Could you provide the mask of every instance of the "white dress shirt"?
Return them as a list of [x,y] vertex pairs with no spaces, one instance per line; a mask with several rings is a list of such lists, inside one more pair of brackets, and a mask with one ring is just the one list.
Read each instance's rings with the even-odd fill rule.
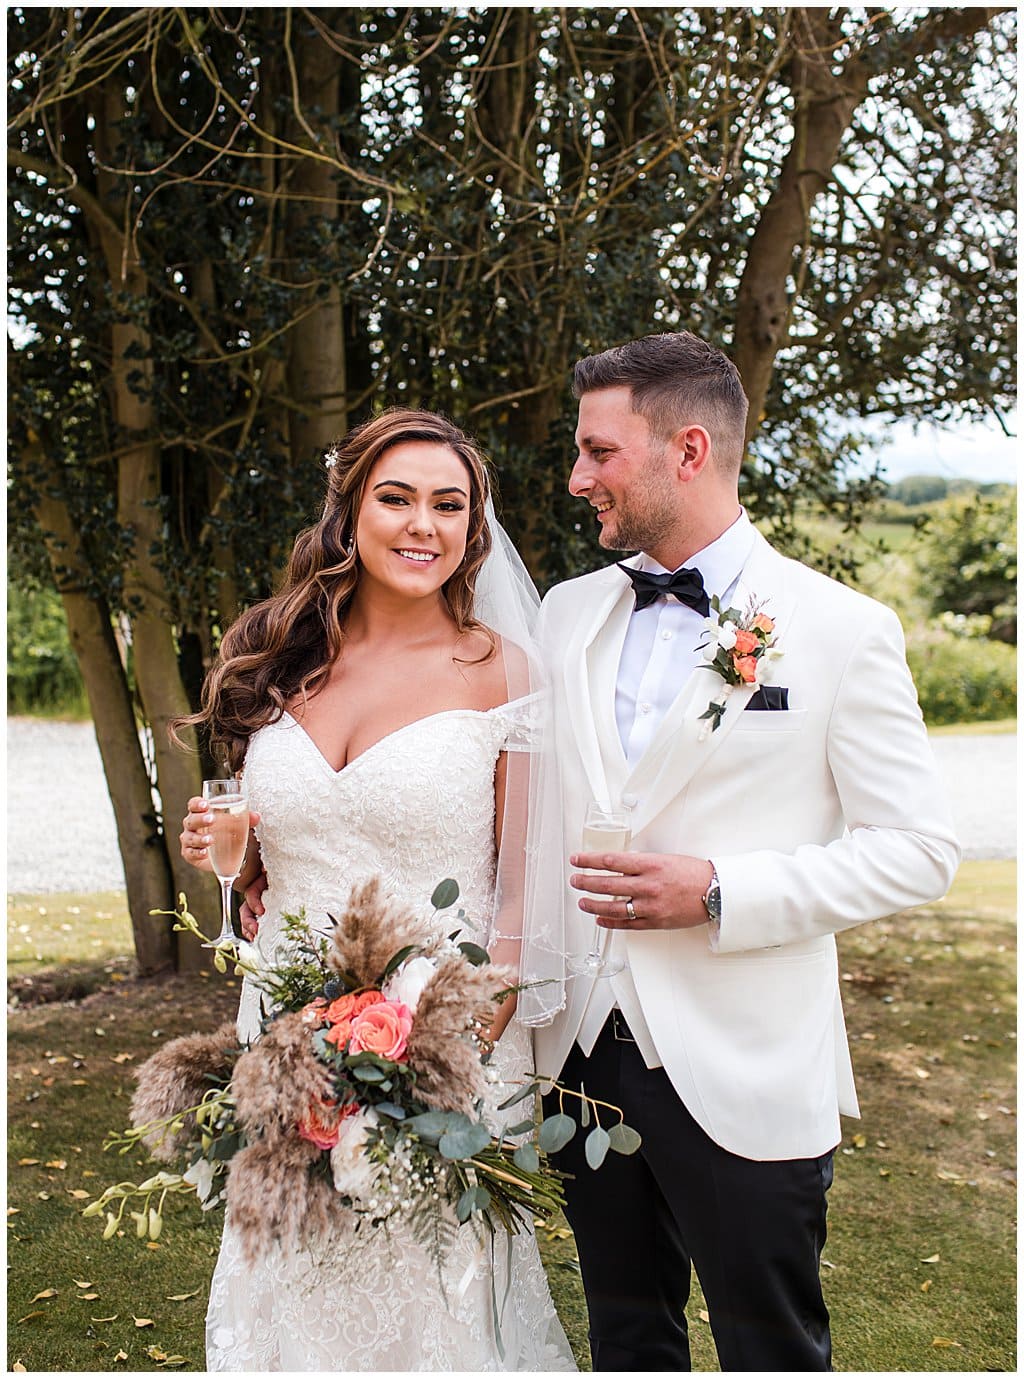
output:
[[[694,670],[704,662],[701,653],[705,630],[703,616],[671,595],[663,595],[645,608],[632,612],[623,645],[616,682],[615,711],[620,740],[631,770],[649,747],[663,718]],[[620,931],[612,931],[607,956],[625,961],[624,970],[595,983],[577,1041],[588,1057],[613,1006],[620,1007],[648,1068],[661,1063],[646,1024],[628,965],[626,945]],[[708,596],[717,595],[723,608],[727,606],[755,543],[755,531],[742,508],[737,519],[722,535],[683,564],[688,569],[699,569]],[[652,573],[669,573],[656,561],[643,553],[637,566]]]

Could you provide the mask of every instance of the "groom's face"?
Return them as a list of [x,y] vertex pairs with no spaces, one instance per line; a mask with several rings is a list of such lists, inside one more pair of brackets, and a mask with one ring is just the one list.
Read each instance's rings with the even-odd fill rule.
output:
[[576,442],[578,454],[568,484],[570,492],[592,504],[600,528],[599,541],[603,548],[620,551],[646,551],[653,554],[670,539],[678,521],[679,489],[674,477],[675,466],[671,446],[652,435],[647,419],[632,410],[630,390],[624,386],[587,393],[580,400]]

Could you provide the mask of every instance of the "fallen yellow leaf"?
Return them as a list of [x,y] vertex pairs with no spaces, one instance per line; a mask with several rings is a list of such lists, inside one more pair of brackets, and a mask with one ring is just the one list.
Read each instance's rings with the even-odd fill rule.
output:
[[41,1299],[47,1299],[57,1296],[58,1289],[50,1288],[36,1294],[31,1300],[32,1304]]
[[30,1312],[18,1320],[17,1324],[22,1324],[34,1318],[46,1315],[45,1310],[40,1309]]
[[109,1323],[117,1320],[119,1314],[115,1314],[108,1317],[90,1317],[90,1321],[96,1323]]
[[920,1286],[920,1291],[924,1292],[928,1292],[930,1289],[932,1284],[932,1280],[928,1279],[923,1282]]
[[189,1299],[198,1295],[201,1290],[197,1289],[190,1292],[177,1295],[172,1295],[166,1298],[166,1300],[175,1301],[181,1301]]
[[114,1358],[115,1363],[122,1361],[127,1360],[128,1356],[127,1353],[120,1349],[116,1354]]
[[87,1191],[83,1189],[71,1189],[66,1190],[67,1194],[78,1200],[84,1200],[90,1198],[91,1194]]
[[66,1161],[62,1159],[57,1159],[46,1162],[45,1167],[60,1170],[64,1170],[68,1167]]
[[90,1292],[77,1295],[77,1300],[96,1300],[100,1295],[95,1292]]
[[935,1337],[932,1343],[933,1347],[946,1348],[962,1348],[961,1343],[953,1339],[942,1337]]
[[705,1323],[709,1323],[709,1313],[704,1309],[699,1309],[698,1314],[699,1319]]
[[21,1158],[18,1162],[19,1166],[32,1166],[37,1165],[41,1162],[35,1158]]
[[940,1262],[941,1254],[936,1253],[931,1256],[921,1259],[920,1262],[927,1263],[935,1263]]
[[147,1318],[137,1318],[133,1316],[134,1325],[138,1328],[144,1328],[154,1326],[155,1322],[151,1319]]
[[85,1281],[73,1279],[76,1287],[83,1289],[93,1287],[92,1281]]
[[859,1133],[852,1136],[852,1144],[857,1148],[862,1148],[866,1147],[867,1141],[866,1137],[863,1133]]
[[12,1372],[27,1372],[26,1368],[21,1362],[17,1361],[12,1365]]

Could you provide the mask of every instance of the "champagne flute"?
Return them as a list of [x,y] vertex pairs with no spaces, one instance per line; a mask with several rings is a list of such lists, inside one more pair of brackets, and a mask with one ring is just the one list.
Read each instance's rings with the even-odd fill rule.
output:
[[231,920],[231,888],[241,869],[245,854],[249,830],[249,815],[248,802],[239,779],[204,780],[202,789],[207,808],[213,817],[210,826],[211,842],[208,850],[214,871],[221,885],[222,915],[221,931],[216,939],[201,945],[208,948],[219,948],[236,943]]
[[[592,801],[587,805],[582,834],[582,851],[587,852],[622,852],[628,850],[631,842],[631,824],[629,811],[623,808],[611,809]],[[595,924],[595,932],[590,950],[584,956],[572,955],[567,962],[568,969],[575,974],[594,978],[609,977],[624,969],[623,961],[608,957],[607,952],[611,937],[611,931]]]

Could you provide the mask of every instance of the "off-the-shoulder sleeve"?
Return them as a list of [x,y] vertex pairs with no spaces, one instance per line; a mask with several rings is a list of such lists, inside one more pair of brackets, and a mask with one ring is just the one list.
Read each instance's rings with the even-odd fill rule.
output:
[[502,750],[528,752],[539,750],[542,734],[542,692],[538,691],[500,706],[492,711],[502,733]]

